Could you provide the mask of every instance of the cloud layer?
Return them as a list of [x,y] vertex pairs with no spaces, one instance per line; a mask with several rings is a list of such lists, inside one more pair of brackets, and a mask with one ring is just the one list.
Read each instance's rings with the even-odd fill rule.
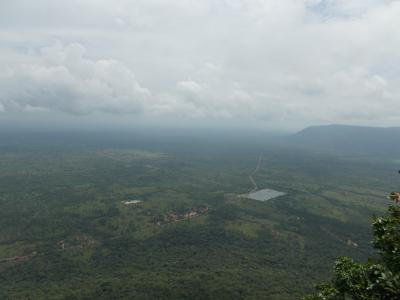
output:
[[348,123],[378,125],[400,125],[400,36],[397,31],[400,26],[400,2],[384,0],[172,0],[167,2],[160,0],[37,1],[15,0],[3,5],[0,15],[0,108],[4,115],[11,112],[60,111],[68,114],[85,115],[97,112],[113,114],[130,114],[143,117],[195,118],[199,120],[255,120],[277,127],[298,127],[319,123]]
[[102,60],[94,61],[84,58],[85,48],[79,44],[71,44],[65,47],[58,43],[51,47],[41,48],[37,62],[29,64],[19,64],[5,71],[2,75],[0,83],[2,109],[9,111],[44,110],[53,110],[76,114],[86,114],[96,111],[115,113],[140,113],[148,103],[150,92],[139,85],[130,69],[115,60]]

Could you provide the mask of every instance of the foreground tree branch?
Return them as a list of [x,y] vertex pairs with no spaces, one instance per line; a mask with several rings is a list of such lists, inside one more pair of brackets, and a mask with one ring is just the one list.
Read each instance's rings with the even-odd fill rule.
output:
[[372,224],[374,237],[373,244],[377,250],[379,255],[377,259],[370,259],[365,263],[358,263],[347,257],[340,258],[335,262],[332,281],[315,286],[317,291],[314,295],[306,296],[303,300],[387,300],[400,299],[400,212],[399,201],[395,196],[400,193],[391,193],[389,198],[396,203],[390,206],[385,216],[375,217]]

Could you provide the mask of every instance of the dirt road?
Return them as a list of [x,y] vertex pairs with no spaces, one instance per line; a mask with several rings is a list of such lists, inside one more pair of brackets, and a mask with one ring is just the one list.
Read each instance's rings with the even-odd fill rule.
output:
[[253,186],[253,188],[248,192],[250,193],[258,190],[258,187],[256,181],[255,181],[253,176],[259,171],[262,161],[262,158],[261,153],[258,158],[258,161],[256,167],[253,171],[249,176],[249,179]]

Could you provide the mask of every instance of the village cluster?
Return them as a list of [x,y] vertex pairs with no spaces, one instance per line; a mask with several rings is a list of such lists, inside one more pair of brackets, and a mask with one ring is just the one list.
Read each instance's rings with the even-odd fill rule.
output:
[[169,212],[165,217],[165,221],[168,222],[176,222],[180,221],[197,217],[208,212],[208,207],[200,207],[198,208],[194,208],[187,212],[183,214],[181,214],[174,212]]

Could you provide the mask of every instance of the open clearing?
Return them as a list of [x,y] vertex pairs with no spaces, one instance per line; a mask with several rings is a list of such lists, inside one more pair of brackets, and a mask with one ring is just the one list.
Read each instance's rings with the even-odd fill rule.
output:
[[281,196],[286,195],[285,193],[270,189],[262,189],[257,191],[245,194],[240,195],[241,198],[246,198],[255,200],[260,201],[267,201]]

